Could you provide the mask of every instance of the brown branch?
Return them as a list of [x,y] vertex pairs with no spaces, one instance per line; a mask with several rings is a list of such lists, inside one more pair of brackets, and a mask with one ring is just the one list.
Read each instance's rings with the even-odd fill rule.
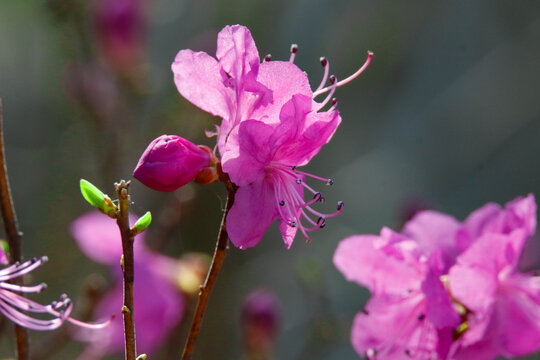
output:
[[226,205],[223,215],[217,241],[215,250],[210,268],[205,281],[200,290],[197,304],[188,336],[182,355],[182,360],[190,360],[192,356],[198,336],[204,315],[209,299],[211,292],[220,270],[228,249],[228,235],[226,229],[226,218],[234,202],[235,193],[237,188],[230,180],[227,174],[223,173],[218,163],[218,172],[220,176],[220,180],[225,184],[228,194]]
[[133,291],[134,287],[134,253],[133,249],[134,237],[129,224],[129,213],[130,197],[128,192],[130,181],[121,180],[120,183],[115,183],[115,188],[119,203],[119,212],[117,216],[117,223],[121,233],[123,252],[122,263],[124,290],[124,301],[122,311],[124,323],[125,345],[125,360],[136,360],[135,326],[134,321]]
[[[9,260],[11,264],[22,261],[22,248],[21,244],[22,234],[18,228],[18,224],[11,193],[7,171],[5,155],[3,129],[3,114],[2,102],[0,98],[0,204],[3,222],[7,240],[9,247]],[[29,343],[27,330],[19,325],[15,325],[15,330],[17,345],[17,360],[29,360]],[[12,281],[18,285],[24,285],[23,277],[18,277]]]

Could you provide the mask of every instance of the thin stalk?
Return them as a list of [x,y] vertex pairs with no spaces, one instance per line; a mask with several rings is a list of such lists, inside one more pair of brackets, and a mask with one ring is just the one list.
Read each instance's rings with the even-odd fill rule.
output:
[[[3,113],[2,102],[0,98],[0,204],[3,222],[9,248],[9,260],[11,264],[22,261],[22,245],[21,247],[22,234],[19,230],[18,225],[17,218],[12,198],[7,171],[5,155],[3,129]],[[27,329],[15,324],[15,330],[17,346],[17,360],[29,360],[29,342]],[[12,280],[13,284],[24,285],[23,277],[19,277]]]
[[134,237],[129,224],[129,210],[130,198],[128,191],[130,181],[121,180],[120,183],[115,183],[115,188],[119,204],[119,212],[117,216],[117,223],[120,230],[122,239],[123,255],[121,263],[123,272],[123,304],[122,311],[124,323],[125,345],[125,360],[136,360],[135,326],[134,321],[133,291],[134,285],[134,253],[133,249]]
[[182,355],[182,360],[190,360],[192,356],[198,336],[204,315],[209,299],[212,290],[226,255],[228,247],[228,235],[226,229],[226,218],[233,204],[236,191],[236,186],[230,180],[227,174],[223,173],[218,164],[218,172],[220,175],[220,180],[225,184],[228,193],[226,207],[224,211],[218,236],[216,246],[211,265],[204,283],[201,287],[197,304],[188,336]]

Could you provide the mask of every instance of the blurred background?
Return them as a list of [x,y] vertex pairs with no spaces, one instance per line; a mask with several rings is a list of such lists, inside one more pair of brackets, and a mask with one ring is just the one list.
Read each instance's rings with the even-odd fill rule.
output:
[[[0,93],[4,106],[7,163],[20,227],[24,232],[23,251],[25,257],[48,255],[49,263],[33,273],[29,280],[48,283],[48,290],[32,298],[48,303],[66,291],[75,301],[74,316],[91,320],[93,307],[115,285],[110,269],[87,258],[69,232],[70,223],[90,209],[79,194],[79,178],[85,178],[112,195],[114,181],[130,178],[138,159],[150,141],[162,134],[173,134],[213,147],[214,141],[203,134],[219,121],[181,98],[174,85],[170,66],[178,50],[187,48],[215,55],[217,32],[227,24],[243,24],[250,28],[261,56],[271,53],[274,59],[288,59],[291,42],[300,45],[295,63],[308,73],[314,89],[323,75],[318,57],[327,56],[333,73],[343,80],[365,61],[367,49],[375,53],[372,64],[359,79],[336,91],[343,122],[334,137],[304,171],[334,178],[335,186],[324,188],[327,210],[332,211],[335,201],[345,200],[345,212],[314,234],[309,245],[298,235],[291,249],[286,251],[274,224],[257,247],[244,251],[231,248],[211,298],[194,358],[199,359],[252,359],[246,354],[254,342],[244,336],[247,318],[243,305],[251,291],[263,288],[274,295],[268,337],[275,359],[341,360],[358,358],[348,340],[354,315],[361,310],[370,293],[347,281],[332,265],[332,255],[340,239],[355,233],[377,233],[384,224],[398,230],[408,216],[418,209],[430,208],[449,213],[462,220],[473,210],[490,201],[502,203],[531,192],[540,197],[540,3],[532,1],[415,1],[411,2],[347,0],[322,1],[304,0],[275,1],[87,0],[0,1]],[[133,211],[139,215],[150,209],[155,219],[145,239],[148,248],[177,260],[189,253],[212,254],[226,195],[221,185],[189,185],[173,193],[156,193],[136,181],[132,185]],[[35,358],[72,359],[87,349],[84,342],[64,341],[77,330],[67,325],[60,331],[30,334]],[[195,299],[184,287],[184,318],[149,351],[150,360],[180,358]],[[11,328],[4,323],[0,343],[0,358],[10,358],[14,353]],[[527,267],[537,264],[538,246],[527,249]],[[90,292],[98,298],[94,304],[84,296]],[[106,359],[124,358],[117,352]],[[278,329],[274,345],[273,328]],[[138,335],[146,331],[139,325]]]

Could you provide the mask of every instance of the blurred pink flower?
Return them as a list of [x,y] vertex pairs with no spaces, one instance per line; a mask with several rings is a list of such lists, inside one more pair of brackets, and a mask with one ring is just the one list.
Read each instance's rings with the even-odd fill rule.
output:
[[211,150],[207,148],[198,146],[183,138],[173,135],[162,135],[151,142],[142,155],[134,171],[133,176],[147,186],[155,190],[162,191],[173,191],[184,185],[194,179],[199,172],[210,165]]
[[241,320],[244,346],[247,352],[254,356],[251,357],[265,359],[271,357],[271,353],[281,322],[281,305],[276,295],[271,291],[264,289],[256,289],[248,294],[244,301],[242,308]]
[[[269,225],[278,217],[281,223],[280,228],[286,247],[290,247],[298,228],[309,241],[307,232],[323,227],[325,223],[325,218],[337,215],[343,206],[340,201],[337,213],[325,215],[311,208],[312,203],[323,199],[322,195],[304,183],[305,176],[331,183],[330,180],[296,170],[296,166],[304,166],[330,140],[341,120],[336,108],[337,102],[332,96],[336,88],[347,83],[359,75],[368,65],[372,56],[370,52],[366,62],[355,74],[338,83],[334,76],[328,77],[329,63],[322,57],[321,62],[325,70],[322,81],[316,90],[312,91],[306,74],[293,63],[297,49],[296,45],[291,46],[291,56],[289,62],[271,61],[270,55],[261,63],[255,43],[249,30],[244,25],[225,26],[218,35],[216,56],[217,60],[205,53],[182,50],[178,53],[172,66],[176,86],[184,97],[200,108],[223,119],[218,130],[218,147],[222,157],[222,168],[239,187],[234,204],[227,218],[227,230],[234,245],[242,249],[254,246],[259,242]],[[304,201],[304,188],[313,193],[313,200]],[[317,96],[330,92],[320,104],[314,100]],[[328,111],[318,112],[330,103]],[[311,224],[306,227],[302,224],[301,219]],[[329,78],[331,86],[324,88]]]
[[[24,262],[11,265],[0,270],[0,312],[10,320],[20,326],[34,330],[54,330],[61,326],[65,320],[85,329],[101,329],[106,327],[111,321],[106,321],[102,323],[91,324],[82,322],[69,317],[73,307],[71,300],[65,294],[61,295],[59,301],[54,301],[47,305],[43,305],[19,295],[18,293],[38,293],[42,291],[47,287],[45,283],[32,286],[17,285],[9,283],[8,281],[29,273],[43,264],[47,261],[47,257],[41,257],[32,259]],[[53,317],[52,319],[43,319],[31,317],[26,313],[39,314],[46,314]],[[0,249],[0,252],[5,256],[4,251]]]
[[383,227],[380,235],[360,235],[349,237],[340,243],[334,257],[334,263],[347,279],[368,287],[373,294],[364,311],[356,316],[350,338],[357,352],[370,358],[383,359],[429,358],[462,360],[469,359],[492,359],[498,356],[522,356],[540,349],[540,282],[536,276],[516,272],[516,268],[525,240],[534,233],[536,224],[536,207],[533,195],[512,201],[503,208],[495,204],[488,204],[473,213],[461,224],[449,216],[431,211],[420,212],[404,226],[403,236]]
[[122,72],[128,72],[138,65],[141,60],[145,41],[144,37],[146,24],[143,0],[95,0],[93,6],[93,16],[97,39],[103,54],[106,59],[113,67]]
[[[149,251],[144,244],[144,238],[143,233],[136,237],[134,250],[135,256],[134,306],[137,347],[139,352],[148,353],[155,349],[167,338],[167,334],[178,324],[182,317],[184,305],[184,298],[174,286],[167,275],[174,271],[175,260]],[[109,266],[116,281],[110,290],[101,300],[96,309],[96,318],[108,317],[112,313],[120,314],[109,327],[99,332],[85,334],[81,337],[90,344],[81,358],[88,359],[98,358],[105,355],[121,351],[124,346],[123,324],[121,316],[121,310],[123,298],[121,269],[119,264],[122,253],[121,238],[115,220],[95,211],[81,216],[72,223],[70,230],[82,251],[92,260]],[[133,223],[135,219],[129,220]]]
[[465,306],[468,310],[466,322],[468,327],[456,347],[454,359],[490,359],[500,356],[513,357],[526,355],[540,350],[540,278],[534,274],[518,272],[517,267],[526,240],[535,233],[536,225],[536,203],[532,194],[524,198],[519,198],[507,204],[503,210],[497,204],[489,204],[470,215],[465,240],[472,243],[457,259],[448,276],[450,291],[455,299]]

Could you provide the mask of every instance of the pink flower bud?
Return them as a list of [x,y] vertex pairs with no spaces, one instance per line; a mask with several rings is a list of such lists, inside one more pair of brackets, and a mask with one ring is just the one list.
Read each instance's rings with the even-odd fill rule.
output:
[[133,176],[147,186],[155,190],[162,191],[174,191],[194,179],[200,171],[210,165],[210,153],[206,150],[181,137],[173,135],[162,135],[151,142],[141,157],[134,171]]
[[242,309],[242,325],[244,345],[245,349],[249,354],[261,356],[261,358],[267,358],[270,354],[275,341],[280,324],[281,310],[280,302],[274,293],[265,289],[258,289],[250,293],[245,300]]

